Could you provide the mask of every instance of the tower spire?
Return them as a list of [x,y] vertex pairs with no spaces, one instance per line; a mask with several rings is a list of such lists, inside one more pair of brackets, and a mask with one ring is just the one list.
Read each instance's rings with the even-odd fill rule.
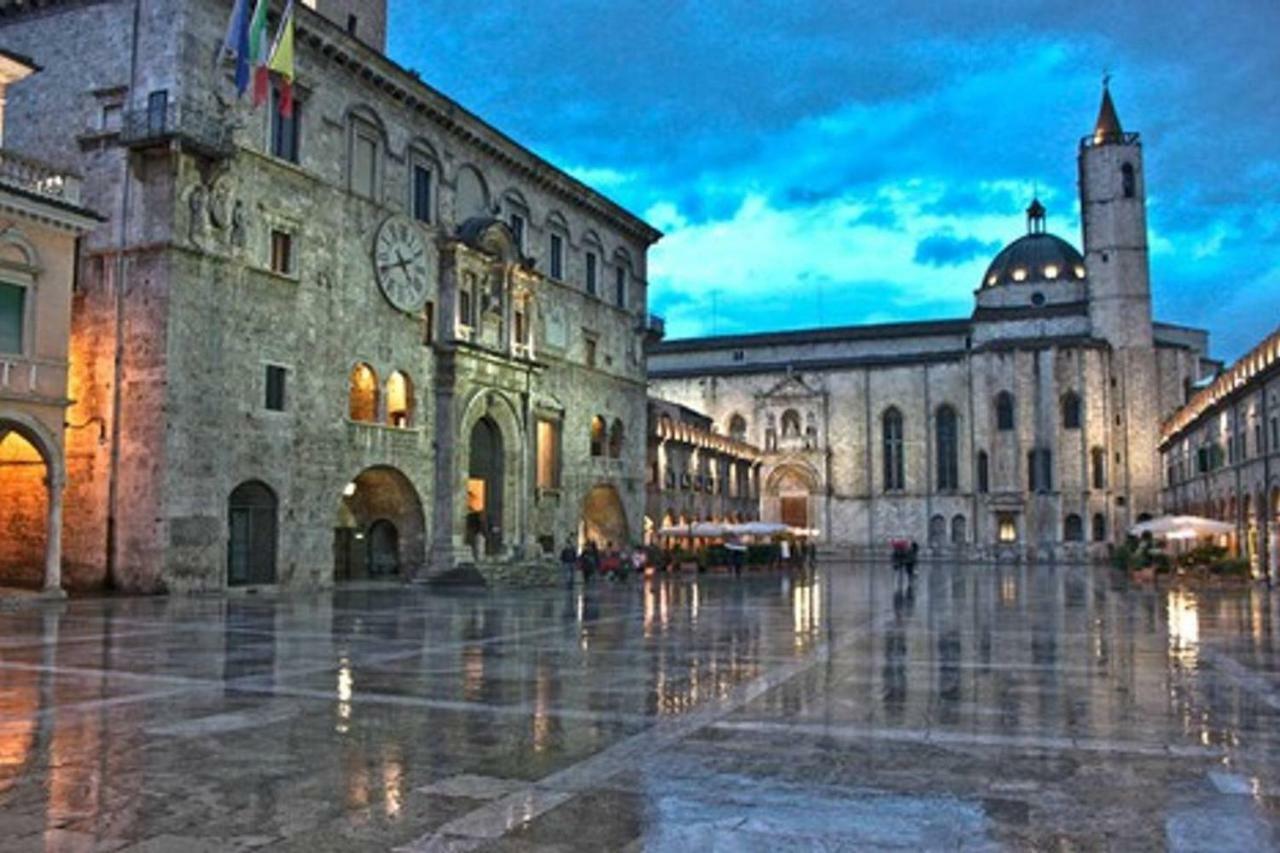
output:
[[1108,71],[1103,77],[1103,93],[1101,105],[1093,136],[1094,145],[1112,143],[1118,143],[1123,141],[1123,131],[1109,91],[1109,83],[1111,75]]

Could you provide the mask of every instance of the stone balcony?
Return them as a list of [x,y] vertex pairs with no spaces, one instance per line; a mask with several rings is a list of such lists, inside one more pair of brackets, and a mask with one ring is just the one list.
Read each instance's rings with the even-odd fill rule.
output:
[[79,206],[81,202],[81,181],[78,176],[58,170],[42,162],[0,148],[0,187],[9,187],[71,205]]
[[55,405],[65,405],[68,366],[65,362],[46,359],[30,359],[13,355],[0,355],[0,399],[18,400]]
[[370,462],[400,462],[407,463],[421,457],[424,431],[420,427],[404,428],[347,420],[348,446]]

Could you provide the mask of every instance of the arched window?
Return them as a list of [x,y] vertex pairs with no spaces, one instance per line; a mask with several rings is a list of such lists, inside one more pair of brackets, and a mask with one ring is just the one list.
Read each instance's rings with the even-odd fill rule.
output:
[[782,438],[798,438],[801,434],[801,419],[799,413],[793,409],[788,409],[783,413],[781,421],[782,433]]
[[947,519],[941,515],[935,515],[930,519],[928,533],[928,542],[931,547],[937,547],[945,544],[947,537]]
[[1094,489],[1102,490],[1106,488],[1106,454],[1104,449],[1100,447],[1093,447],[1091,452],[1092,485]]
[[1092,538],[1094,542],[1104,542],[1106,539],[1106,531],[1107,525],[1105,515],[1098,513],[1092,517]]
[[989,457],[986,451],[979,451],[977,455],[977,489],[978,493],[983,494],[989,493],[990,487]]
[[937,475],[937,487],[940,492],[958,489],[958,420],[955,410],[949,405],[943,405],[937,409],[935,427],[936,437]]
[[903,490],[905,486],[904,444],[904,427],[902,414],[897,408],[891,407],[882,415],[884,487],[886,491]]
[[600,416],[595,416],[591,422],[590,441],[590,455],[593,457],[599,457],[603,456],[605,452],[606,436],[607,428],[605,419]]
[[1082,542],[1084,539],[1084,530],[1082,517],[1076,514],[1068,514],[1064,521],[1064,531],[1063,535],[1064,541],[1071,542]]
[[951,542],[955,545],[961,545],[965,544],[967,536],[966,528],[967,528],[965,516],[957,514],[952,518],[951,527]]
[[745,419],[742,415],[735,413],[730,417],[728,429],[730,437],[738,441],[746,441],[747,423]]
[[619,419],[615,419],[612,425],[609,435],[609,458],[617,459],[621,457],[624,441],[624,427],[623,422]]
[[387,381],[386,392],[387,423],[391,426],[401,428],[408,428],[412,426],[412,420],[414,404],[414,396],[412,382],[406,374],[400,371],[394,371]]
[[1061,403],[1062,425],[1064,429],[1073,430],[1081,428],[1081,401],[1079,395],[1073,391],[1069,391],[1062,396]]
[[1122,190],[1124,198],[1134,198],[1136,195],[1136,180],[1135,171],[1133,165],[1129,163],[1124,163],[1121,168],[1122,182]]
[[376,423],[378,419],[378,398],[379,392],[377,374],[370,365],[360,362],[351,371],[349,385],[349,417],[352,421]]
[[997,429],[1001,431],[1009,431],[1015,429],[1015,408],[1013,395],[1006,391],[1001,391],[996,398],[996,411]]

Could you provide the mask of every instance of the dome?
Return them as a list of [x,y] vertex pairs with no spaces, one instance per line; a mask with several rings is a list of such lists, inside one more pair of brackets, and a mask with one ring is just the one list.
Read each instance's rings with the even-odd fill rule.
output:
[[1070,243],[1044,230],[1044,208],[1036,199],[1027,210],[1029,233],[1009,244],[997,255],[988,268],[982,280],[982,288],[1008,284],[1023,284],[1086,279],[1086,269],[1083,257]]

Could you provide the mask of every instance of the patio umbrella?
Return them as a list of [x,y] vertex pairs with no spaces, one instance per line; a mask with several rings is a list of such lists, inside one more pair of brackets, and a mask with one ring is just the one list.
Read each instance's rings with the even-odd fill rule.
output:
[[740,535],[763,536],[779,535],[786,533],[791,529],[786,525],[759,521],[754,521],[728,526],[731,531]]
[[660,537],[709,538],[722,537],[726,531],[726,525],[709,522],[695,522],[687,525],[676,525],[662,528],[659,532]]
[[1132,535],[1141,536],[1148,533],[1155,537],[1162,537],[1178,539],[1187,539],[1218,535],[1227,535],[1234,532],[1235,528],[1233,524],[1195,516],[1183,515],[1169,515],[1136,524],[1129,531]]

